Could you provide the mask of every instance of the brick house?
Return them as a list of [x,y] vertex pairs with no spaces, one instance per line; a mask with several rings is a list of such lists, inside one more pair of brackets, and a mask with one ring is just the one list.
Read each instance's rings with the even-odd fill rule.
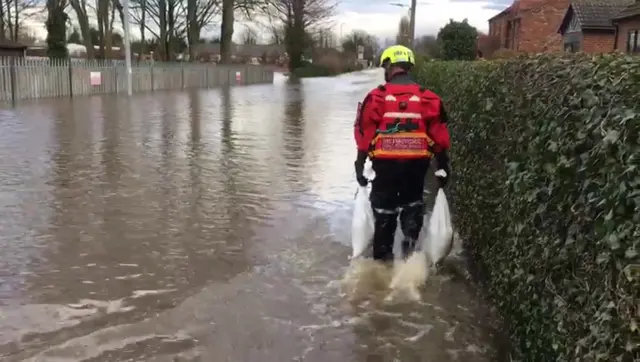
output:
[[[564,51],[573,52],[581,51],[589,53],[598,53],[611,52],[619,48],[619,44],[616,39],[617,28],[613,20],[634,0],[575,0],[570,3],[559,25],[558,33],[562,35]],[[622,21],[621,25],[629,24],[633,25],[633,21],[625,21],[626,16],[616,21]],[[633,26],[622,35],[624,45],[627,41],[626,35],[633,27]],[[640,23],[640,21],[636,21],[636,25]],[[633,18],[632,14],[629,19]]]
[[513,4],[506,9],[489,20],[489,37],[497,39],[498,49],[530,53],[560,51],[562,50],[562,38],[558,33],[558,26],[564,15],[570,0],[515,0]]
[[616,49],[623,51],[630,54],[640,54],[640,0],[637,0],[625,8],[612,19],[612,21],[616,27],[616,39],[615,41]]

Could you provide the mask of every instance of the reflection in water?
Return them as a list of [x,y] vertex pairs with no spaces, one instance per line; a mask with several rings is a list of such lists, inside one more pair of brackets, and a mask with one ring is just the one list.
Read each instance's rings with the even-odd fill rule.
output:
[[[351,128],[355,104],[379,81],[380,74],[365,72],[292,84],[282,82],[272,85],[138,95],[131,99],[106,96],[41,103],[0,114],[0,214],[2,257],[0,261],[0,355],[3,361],[291,361],[490,361],[493,351],[487,312],[464,280],[445,272],[430,279],[419,303],[387,304],[375,294],[387,283],[366,287],[358,303],[342,296],[339,282],[346,270],[353,185]],[[450,264],[459,269],[462,264],[454,257]]]
[[[283,149],[283,157],[285,161],[286,169],[286,181],[292,189],[302,191],[307,186],[308,178],[302,171],[305,167],[304,163],[309,161],[305,157],[305,121],[303,112],[304,102],[304,98],[303,85],[299,82],[291,81],[289,86],[285,89],[285,101],[282,137]],[[307,169],[308,173],[313,171]]]
[[201,96],[199,92],[193,89],[189,94],[189,107],[190,111],[189,116],[191,122],[190,129],[191,139],[192,153],[196,153],[196,149],[199,144],[200,146],[201,128],[201,121],[202,107],[200,98]]
[[285,158],[293,164],[299,162],[304,159],[303,150],[304,134],[304,130],[305,121],[303,113],[304,102],[302,86],[298,84],[287,87],[286,94],[286,102],[284,118],[284,125],[283,140],[285,147]]
[[233,111],[231,97],[232,88],[229,86],[221,88],[221,100],[222,116],[221,120],[222,132],[222,139],[226,147],[222,149],[230,151],[233,146],[232,142],[233,140],[231,134],[231,126],[233,115]]

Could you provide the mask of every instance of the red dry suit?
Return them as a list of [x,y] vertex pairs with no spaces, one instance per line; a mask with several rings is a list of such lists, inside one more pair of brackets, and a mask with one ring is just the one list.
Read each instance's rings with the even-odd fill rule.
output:
[[432,156],[436,157],[437,167],[449,173],[447,150],[450,146],[450,136],[446,126],[447,117],[440,99],[436,94],[415,84],[405,72],[392,76],[390,82],[371,91],[359,106],[354,128],[354,134],[358,151],[358,157],[355,163],[357,178],[367,156],[371,159],[375,177],[371,182],[370,199],[375,220],[375,228],[373,240],[373,259],[378,260],[393,260],[393,246],[398,216],[404,237],[402,244],[403,256],[406,257],[415,247],[424,219],[424,207],[423,196],[426,176]]
[[367,152],[370,159],[407,159],[432,158],[433,154],[450,149],[450,136],[445,123],[443,107],[441,100],[437,95],[417,84],[401,84],[387,83],[372,90],[358,106],[358,112],[354,126],[354,134],[358,151]]

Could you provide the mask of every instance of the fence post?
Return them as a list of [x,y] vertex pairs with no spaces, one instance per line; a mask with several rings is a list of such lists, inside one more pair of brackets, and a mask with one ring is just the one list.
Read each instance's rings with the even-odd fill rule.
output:
[[68,68],[69,88],[69,94],[70,98],[73,98],[73,81],[72,62],[70,56],[67,60],[68,64]]
[[16,76],[16,61],[15,57],[11,57],[10,60],[10,76],[11,90],[11,94],[12,106],[15,106],[17,101],[16,90],[17,85]]
[[150,66],[151,87],[150,91],[152,91],[152,93],[155,89],[154,78],[154,62],[152,58]]
[[112,61],[112,63],[114,68],[114,72],[115,90],[115,94],[117,94],[119,93],[118,84],[118,62],[116,61]]
[[209,68],[208,64],[205,63],[205,88],[210,88],[209,83]]

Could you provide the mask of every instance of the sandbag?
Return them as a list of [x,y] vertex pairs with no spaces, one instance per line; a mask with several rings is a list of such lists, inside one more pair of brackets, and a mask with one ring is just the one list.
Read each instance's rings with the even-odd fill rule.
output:
[[373,212],[369,198],[369,189],[366,187],[358,186],[356,193],[354,209],[353,213],[351,241],[352,241],[352,254],[350,259],[358,258],[363,254],[372,243],[374,232],[374,219]]
[[375,172],[373,169],[371,160],[367,158],[364,165],[363,176],[366,178],[371,181],[372,180],[375,178]]
[[432,214],[430,216],[426,241],[426,252],[429,259],[434,265],[443,261],[451,251],[453,243],[453,228],[448,203],[444,191],[440,188],[437,194]]

